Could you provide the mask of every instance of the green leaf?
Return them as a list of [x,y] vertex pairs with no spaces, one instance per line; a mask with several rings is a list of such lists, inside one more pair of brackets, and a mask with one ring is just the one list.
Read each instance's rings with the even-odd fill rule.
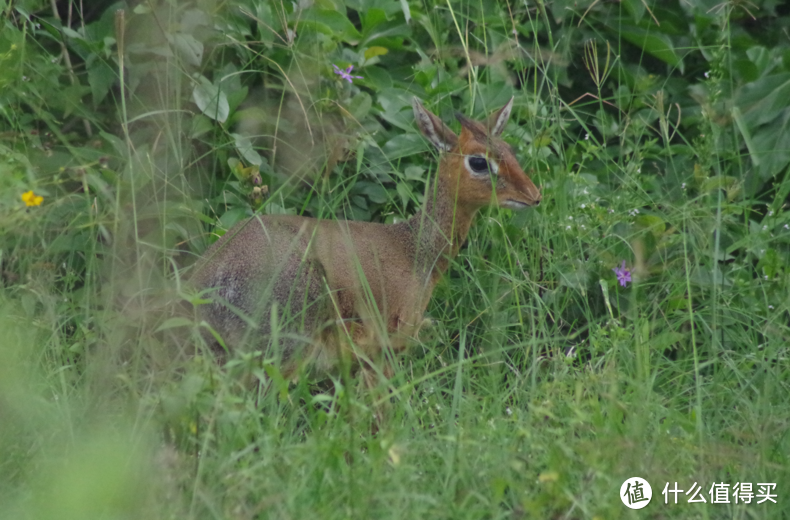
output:
[[401,9],[402,9],[404,15],[405,21],[407,25],[410,24],[411,18],[411,14],[409,5],[407,0],[400,0]]
[[366,118],[372,106],[372,99],[370,95],[365,92],[360,92],[349,101],[347,107],[348,110],[356,120],[361,121]]
[[410,26],[396,21],[392,21],[381,24],[371,30],[366,30],[361,45],[369,45],[375,42],[375,45],[382,46],[391,49],[400,49],[402,46],[402,39],[397,37],[407,37],[411,35],[412,31]]
[[189,135],[192,138],[197,138],[210,132],[213,130],[214,126],[210,118],[207,117],[200,114],[196,114],[192,119]]
[[212,119],[222,122],[227,120],[229,113],[229,104],[226,95],[219,88],[212,84],[205,78],[201,76],[200,81],[195,87],[193,91],[193,99],[197,106],[204,114]]
[[640,227],[648,230],[656,237],[660,236],[666,230],[666,224],[662,218],[654,215],[639,215],[635,220],[635,224]]
[[401,183],[396,184],[396,190],[401,199],[402,206],[406,206],[413,197],[411,187],[406,183]]
[[62,25],[61,30],[65,36],[79,40],[80,40],[84,39],[82,35],[79,33],[70,28],[63,26]]
[[753,131],[756,126],[768,123],[777,118],[788,105],[787,101],[790,97],[790,73],[783,73],[766,76],[744,86],[737,92],[735,105],[739,107],[743,114],[743,122]]
[[378,204],[383,204],[389,201],[390,199],[389,195],[386,189],[380,184],[363,181],[357,183],[355,187],[372,202]]
[[754,132],[752,139],[753,153],[757,161],[753,161],[761,179],[767,180],[778,174],[786,168],[790,162],[790,109],[785,109],[781,114],[780,118]]
[[560,286],[566,286],[580,291],[585,292],[589,276],[588,268],[585,263],[577,260],[578,261],[567,261],[559,263],[556,268],[559,279]]
[[268,2],[256,2],[256,19],[258,23],[258,36],[260,40],[265,46],[270,47],[274,42],[274,38],[276,33],[272,27],[267,22],[274,19],[271,8]]
[[364,210],[367,210],[368,208],[367,200],[364,197],[360,196],[352,196],[351,199],[352,203],[358,207]]
[[211,26],[211,20],[206,11],[199,9],[189,9],[183,13],[180,23],[180,30],[186,34],[191,34],[199,27]]
[[116,72],[106,62],[100,59],[95,59],[87,66],[88,74],[88,82],[90,86],[95,108],[106,96],[111,86],[115,84],[116,78]]
[[271,114],[266,109],[256,106],[250,106],[234,112],[230,122],[235,124],[239,123],[246,124],[265,122],[271,119]]
[[300,27],[313,25],[319,32],[326,33],[326,31],[322,26],[330,28],[329,34],[353,45],[357,44],[361,38],[360,34],[349,19],[342,13],[334,9],[325,9],[313,8],[303,12]]
[[737,59],[732,61],[732,69],[737,80],[742,83],[747,83],[755,81],[759,78],[759,71],[757,66],[751,61],[747,59]]
[[194,66],[200,66],[202,60],[204,48],[202,43],[189,34],[177,33],[172,35],[167,35],[169,41],[175,48],[179,56],[186,62]]
[[366,83],[380,91],[382,90],[392,88],[393,82],[388,71],[382,68],[375,66],[367,66],[364,70]]
[[271,364],[264,365],[264,370],[278,390],[280,402],[287,402],[288,398],[289,382],[284,377],[277,367]]
[[758,74],[762,74],[766,72],[771,65],[772,57],[770,52],[765,47],[759,46],[754,46],[747,49],[746,54],[748,58],[755,66],[758,70]]
[[251,140],[247,137],[236,133],[230,134],[234,139],[234,143],[238,151],[244,158],[247,163],[259,166],[262,164],[262,159],[259,153],[254,150]]
[[231,229],[237,223],[251,216],[252,213],[249,207],[236,207],[225,212],[220,218],[220,226],[227,230]]
[[364,52],[364,56],[366,60],[368,60],[374,57],[384,55],[390,51],[388,49],[380,46],[373,46],[368,48]]
[[700,186],[700,191],[707,193],[715,190],[722,189],[729,192],[729,191],[737,188],[738,180],[732,176],[725,176],[716,176],[706,179]]
[[[651,349],[659,352],[664,351],[676,344],[686,339],[688,335],[679,332],[671,331],[665,331],[653,336],[650,340]],[[687,305],[686,300],[682,300],[681,308]]]
[[161,325],[156,329],[156,332],[160,332],[166,330],[179,327],[191,326],[195,324],[193,321],[183,317],[174,317],[168,319]]
[[684,70],[683,61],[677,53],[669,36],[637,27],[632,26],[619,30],[622,37],[642,49],[642,50],[668,64],[678,68],[682,74]]
[[382,151],[389,160],[393,160],[425,151],[427,148],[426,140],[416,133],[398,135],[383,145]]
[[124,141],[119,138],[115,135],[102,131],[100,131],[100,135],[111,145],[119,157],[125,157],[128,152],[128,149]]
[[[228,100],[229,106],[231,111],[235,112],[236,108],[245,100],[248,94],[248,87],[244,87],[238,90],[229,92],[228,95]],[[224,85],[222,85],[222,88],[224,92]]]
[[387,13],[383,9],[375,8],[370,8],[364,11],[364,16],[362,19],[362,24],[365,32],[367,33],[380,24],[384,23],[388,20]]
[[404,177],[409,180],[425,180],[425,169],[419,166],[408,166],[404,171]]
[[50,244],[47,252],[51,254],[58,253],[90,252],[94,246],[93,241],[88,233],[74,232],[58,235]]
[[645,5],[642,0],[623,0],[622,4],[626,11],[632,15],[634,22],[639,22],[642,18],[646,10]]
[[576,12],[578,3],[576,0],[555,0],[549,4],[554,21],[560,24],[566,16],[572,17],[575,12]]
[[732,116],[743,138],[751,157],[752,162],[755,166],[759,166],[760,162],[759,154],[756,153],[756,149],[752,141],[750,132],[742,116],[740,109],[736,105],[732,109]]

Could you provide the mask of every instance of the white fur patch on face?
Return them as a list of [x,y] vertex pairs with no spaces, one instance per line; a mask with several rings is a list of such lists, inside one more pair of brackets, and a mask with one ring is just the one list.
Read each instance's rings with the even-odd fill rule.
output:
[[498,163],[489,156],[481,154],[474,154],[464,156],[464,165],[472,177],[479,178],[487,178],[491,175],[497,175],[499,170]]
[[519,210],[527,208],[528,204],[510,199],[500,202],[501,207],[510,209],[515,210]]

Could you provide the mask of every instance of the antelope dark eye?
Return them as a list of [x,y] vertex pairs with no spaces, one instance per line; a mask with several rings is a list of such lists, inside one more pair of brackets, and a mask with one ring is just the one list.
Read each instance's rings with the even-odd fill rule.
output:
[[482,157],[469,157],[469,165],[473,172],[476,173],[481,174],[489,172],[490,170],[488,161]]

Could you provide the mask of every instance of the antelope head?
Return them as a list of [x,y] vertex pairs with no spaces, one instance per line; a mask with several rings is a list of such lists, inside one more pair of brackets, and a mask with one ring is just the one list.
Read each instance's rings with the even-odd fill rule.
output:
[[484,122],[478,122],[456,112],[456,116],[462,127],[459,137],[435,115],[426,109],[418,99],[413,99],[413,110],[421,132],[441,151],[446,152],[440,161],[439,176],[452,189],[457,207],[473,212],[496,201],[497,206],[516,210],[538,205],[542,198],[539,190],[518,163],[511,147],[500,138],[510,116],[513,104],[513,98],[503,107],[494,113]]

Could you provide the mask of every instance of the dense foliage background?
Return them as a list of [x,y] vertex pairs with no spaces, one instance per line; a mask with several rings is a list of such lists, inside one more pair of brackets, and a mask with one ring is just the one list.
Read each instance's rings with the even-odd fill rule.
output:
[[[84,2],[77,0],[0,2],[0,518],[636,518],[617,495],[627,477],[641,476],[653,484],[654,501],[639,514],[653,518],[781,518],[790,514],[790,365],[788,361],[790,194],[790,9],[773,0],[483,2],[394,0]],[[337,377],[286,384],[276,369],[253,354],[239,354],[220,367],[201,346],[192,307],[201,300],[184,282],[195,259],[225,230],[255,211],[393,223],[416,212],[437,160],[412,122],[413,95],[452,125],[455,110],[480,118],[515,97],[515,109],[505,135],[545,196],[539,208],[521,213],[486,209],[428,308],[434,323],[404,359],[390,387],[372,396],[356,379]],[[777,502],[713,504],[708,488],[714,483],[776,483]],[[708,504],[664,504],[664,483],[687,489],[699,482]],[[390,420],[374,435],[370,427],[374,400],[389,401]],[[623,288],[612,270],[624,261],[633,281]],[[351,82],[336,73],[353,65]]]

